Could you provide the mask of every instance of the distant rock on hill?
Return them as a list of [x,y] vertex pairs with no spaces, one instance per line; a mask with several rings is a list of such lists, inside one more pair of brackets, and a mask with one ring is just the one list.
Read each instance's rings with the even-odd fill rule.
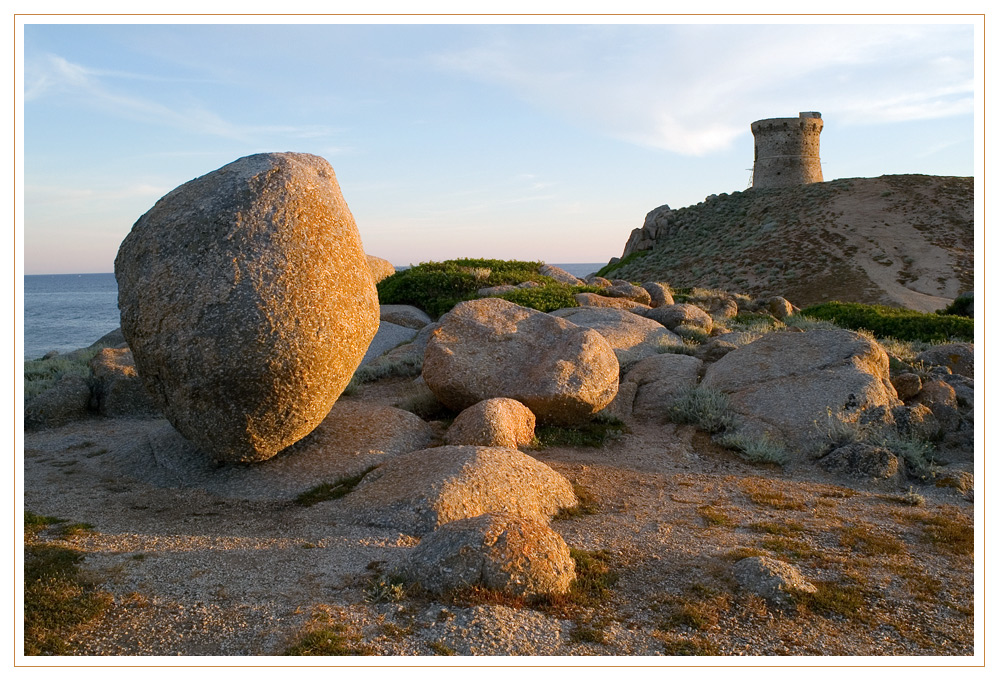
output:
[[876,178],[853,178],[786,188],[753,190],[712,196],[697,205],[674,210],[664,206],[651,211],[643,227],[631,234],[622,259],[609,276],[633,281],[664,280],[676,287],[722,288],[760,296],[780,294],[799,306],[835,300],[885,304],[929,312],[943,308],[961,293],[973,289],[974,199],[973,178],[914,175],[893,175]]

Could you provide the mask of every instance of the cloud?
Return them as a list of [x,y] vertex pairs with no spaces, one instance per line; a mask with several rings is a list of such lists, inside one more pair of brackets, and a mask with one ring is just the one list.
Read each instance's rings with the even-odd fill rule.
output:
[[740,136],[749,135],[749,123],[760,118],[794,116],[801,110],[816,110],[857,123],[884,123],[951,116],[972,112],[972,27],[923,25],[788,25],[696,26],[648,25],[632,26],[491,27],[483,30],[482,39],[475,46],[436,53],[431,62],[438,69],[505,87],[522,100],[554,112],[575,123],[633,143],[687,155],[703,155],[726,149]]
[[[46,97],[69,97],[86,105],[125,118],[187,131],[247,142],[264,135],[277,135],[306,139],[324,138],[332,135],[338,130],[329,126],[250,125],[234,123],[203,107],[196,104],[183,108],[167,106],[151,99],[120,91],[108,85],[106,81],[116,77],[123,77],[123,72],[113,72],[90,69],[53,54],[36,55],[27,61],[25,71],[25,102],[31,102]],[[145,78],[137,74],[124,74],[129,78]],[[148,80],[160,80],[149,76]]]

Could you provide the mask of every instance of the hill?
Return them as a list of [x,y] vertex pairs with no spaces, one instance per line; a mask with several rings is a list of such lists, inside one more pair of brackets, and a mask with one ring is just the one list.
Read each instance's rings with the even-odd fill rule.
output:
[[605,276],[637,281],[665,281],[676,287],[698,287],[734,290],[758,296],[782,294],[798,306],[837,300],[898,306],[929,312],[944,307],[960,293],[974,289],[973,178],[914,175],[889,175],[876,178],[851,178],[788,188],[758,189],[710,196],[701,204],[674,210],[663,206],[648,213],[644,226],[632,232],[621,261],[601,271]]

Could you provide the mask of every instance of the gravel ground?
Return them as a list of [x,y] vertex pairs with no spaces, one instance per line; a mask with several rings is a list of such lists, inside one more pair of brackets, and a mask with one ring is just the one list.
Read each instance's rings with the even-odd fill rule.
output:
[[[598,448],[553,448],[529,452],[593,495],[597,513],[552,522],[571,547],[603,554],[619,581],[593,604],[557,610],[479,599],[432,600],[416,594],[382,604],[370,601],[377,568],[402,558],[420,539],[395,530],[353,524],[342,499],[302,507],[284,495],[246,494],[163,483],[122,454],[139,450],[135,444],[164,427],[161,420],[92,420],[25,435],[25,510],[93,525],[90,531],[67,538],[41,538],[86,552],[85,569],[114,600],[106,613],[71,636],[79,654],[90,656],[277,656],[316,629],[333,625],[363,653],[376,656],[664,656],[693,654],[731,656],[973,656],[973,556],[965,544],[932,542],[935,524],[951,519],[951,530],[971,527],[973,504],[952,487],[917,486],[923,506],[903,505],[901,492],[838,478],[807,465],[783,469],[749,466],[689,427],[634,422],[625,435]],[[749,553],[766,554],[795,565],[809,581],[830,587],[836,603],[777,607],[738,588],[731,574],[732,563]],[[402,382],[387,381],[365,387],[349,401],[388,405],[400,401]]]

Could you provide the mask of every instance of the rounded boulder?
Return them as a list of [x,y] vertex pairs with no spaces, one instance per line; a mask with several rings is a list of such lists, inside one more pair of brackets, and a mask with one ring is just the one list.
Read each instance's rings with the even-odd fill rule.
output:
[[310,433],[324,418],[350,380],[380,323],[376,289],[355,223],[341,193],[332,167],[322,158],[308,154],[270,153],[247,156],[174,189],[138,220],[121,246],[115,264],[122,328],[147,391],[177,430],[215,460],[247,462],[265,460]]

